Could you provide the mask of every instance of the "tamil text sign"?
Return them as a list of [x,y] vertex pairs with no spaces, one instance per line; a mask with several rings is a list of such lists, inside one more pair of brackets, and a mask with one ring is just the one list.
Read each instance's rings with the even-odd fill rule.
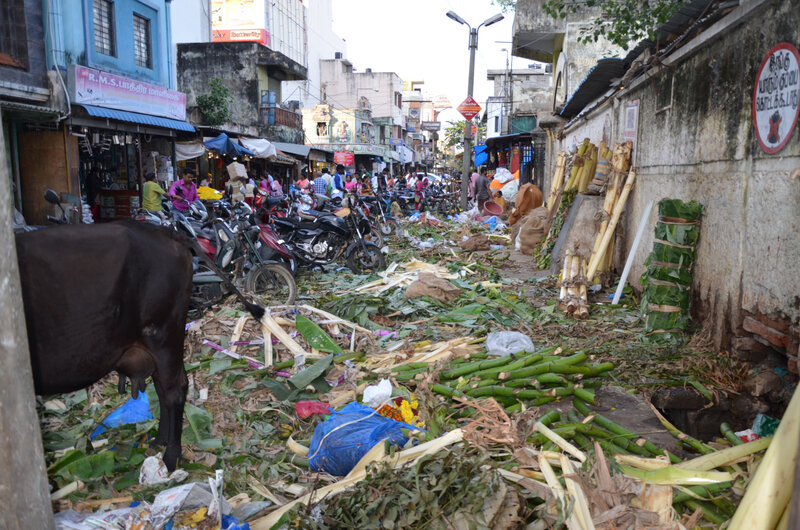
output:
[[469,95],[456,109],[463,115],[466,120],[472,120],[482,109],[480,105]]
[[265,46],[270,46],[270,35],[267,29],[266,7],[265,0],[211,0],[212,20],[212,41],[217,42],[257,41]]
[[787,144],[797,123],[800,107],[798,100],[800,96],[800,56],[795,46],[790,43],[781,43],[770,50],[759,68],[753,93],[752,108],[753,121],[758,142],[763,151],[769,154],[777,153]]
[[186,94],[154,85],[76,65],[70,67],[71,102],[79,104],[87,104],[139,113],[166,117],[178,120],[186,120]]

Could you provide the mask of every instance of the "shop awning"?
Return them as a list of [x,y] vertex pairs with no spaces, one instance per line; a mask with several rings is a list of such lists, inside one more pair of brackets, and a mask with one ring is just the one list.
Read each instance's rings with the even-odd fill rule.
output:
[[222,133],[218,136],[209,140],[204,140],[203,144],[206,149],[234,157],[245,155],[256,156],[253,152],[248,149],[233,142],[225,133]]
[[256,139],[252,138],[239,138],[238,139],[240,144],[254,153],[257,158],[267,158],[274,157],[277,153],[275,144],[266,139],[260,138]]
[[289,143],[278,142],[274,142],[275,147],[280,150],[286,153],[304,158],[307,158],[312,147],[306,145]]
[[309,160],[319,162],[327,162],[329,157],[328,154],[332,156],[333,152],[327,150],[316,148],[311,148],[308,156]]
[[202,156],[206,150],[202,142],[175,142],[176,161],[186,160]]
[[153,126],[182,131],[194,132],[195,128],[188,122],[161,117],[112,109],[90,105],[81,105],[91,117],[105,118]]

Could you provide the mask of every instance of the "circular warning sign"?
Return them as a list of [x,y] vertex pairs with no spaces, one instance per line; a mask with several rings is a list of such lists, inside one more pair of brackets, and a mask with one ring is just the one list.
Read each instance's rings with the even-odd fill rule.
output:
[[752,114],[757,138],[762,150],[770,154],[777,153],[787,144],[795,128],[800,112],[800,53],[791,43],[781,43],[774,47],[764,59],[758,72],[753,94]]

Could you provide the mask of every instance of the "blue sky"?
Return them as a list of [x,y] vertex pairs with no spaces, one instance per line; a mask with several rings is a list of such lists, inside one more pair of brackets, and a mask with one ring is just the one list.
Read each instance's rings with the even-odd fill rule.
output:
[[[425,80],[423,92],[432,97],[442,94],[448,96],[455,107],[467,96],[469,58],[467,26],[459,24],[444,15],[451,9],[472,25],[476,26],[502,10],[489,0],[406,0],[399,2],[384,0],[333,0],[333,30],[347,41],[347,56],[356,70],[362,72],[367,68],[377,71],[394,71],[405,80]],[[491,26],[480,28],[475,70],[474,97],[484,108],[487,97],[492,95],[493,84],[485,79],[487,69],[502,69],[506,67],[507,53],[503,48],[510,49],[513,23],[513,12],[505,14],[505,19]],[[463,118],[454,109],[442,112],[439,119],[444,122]],[[517,68],[527,65],[527,60],[517,58]]]

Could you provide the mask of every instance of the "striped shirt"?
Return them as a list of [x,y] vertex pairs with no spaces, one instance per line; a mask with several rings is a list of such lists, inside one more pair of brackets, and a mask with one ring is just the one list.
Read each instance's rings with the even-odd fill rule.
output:
[[313,180],[313,189],[314,193],[322,195],[327,195],[328,187],[328,182],[324,177],[320,176]]

